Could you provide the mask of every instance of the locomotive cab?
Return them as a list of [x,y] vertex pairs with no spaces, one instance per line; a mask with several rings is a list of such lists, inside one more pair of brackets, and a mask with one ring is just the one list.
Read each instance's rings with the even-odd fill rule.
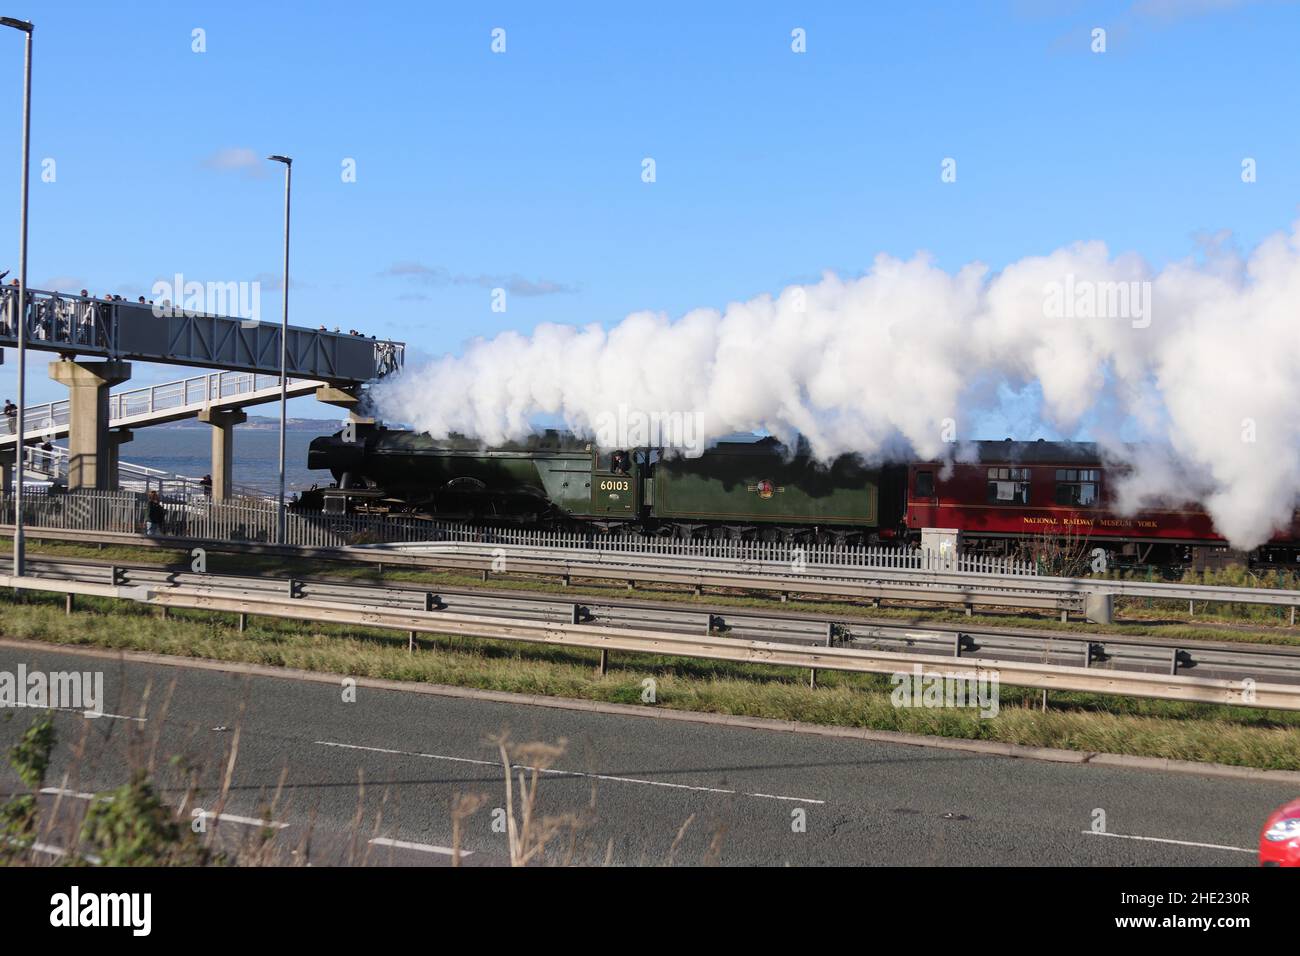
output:
[[631,520],[640,516],[642,479],[648,457],[643,449],[618,449],[606,450],[592,447],[591,515]]

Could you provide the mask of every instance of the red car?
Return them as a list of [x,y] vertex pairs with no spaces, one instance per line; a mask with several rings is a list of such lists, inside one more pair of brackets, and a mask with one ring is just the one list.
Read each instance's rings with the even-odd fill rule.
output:
[[1277,809],[1267,820],[1261,833],[1260,842],[1260,866],[1281,866],[1300,867],[1300,797]]

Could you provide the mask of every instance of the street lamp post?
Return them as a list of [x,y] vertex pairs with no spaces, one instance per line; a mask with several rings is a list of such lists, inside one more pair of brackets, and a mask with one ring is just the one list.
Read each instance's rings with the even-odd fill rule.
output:
[[272,155],[267,159],[282,163],[285,168],[284,240],[283,302],[281,331],[280,372],[279,478],[277,535],[279,544],[285,543],[287,522],[285,494],[287,398],[287,349],[288,327],[289,271],[290,217],[291,180],[292,158],[281,155]]
[[23,445],[26,406],[25,401],[26,318],[28,211],[32,42],[34,26],[29,22],[8,17],[0,17],[0,25],[19,30],[26,34],[25,48],[20,231],[20,250],[18,298],[15,304],[15,314],[18,326],[17,335],[18,366],[17,371],[17,434],[15,440],[14,486],[15,490],[14,577],[21,577],[24,572],[23,480],[24,476]]

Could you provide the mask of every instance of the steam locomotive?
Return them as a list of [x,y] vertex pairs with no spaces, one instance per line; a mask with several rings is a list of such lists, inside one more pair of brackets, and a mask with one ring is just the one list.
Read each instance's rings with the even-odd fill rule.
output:
[[[403,511],[474,523],[707,537],[841,543],[916,542],[925,528],[957,529],[967,551],[1010,554],[1024,541],[1065,540],[1103,548],[1118,558],[1145,563],[1185,563],[1196,548],[1227,548],[1206,511],[1195,506],[1163,508],[1126,516],[1113,508],[1108,469],[1094,444],[1047,442],[978,442],[976,462],[949,464],[921,461],[872,467],[850,454],[826,464],[814,458],[804,443],[788,450],[772,438],[720,442],[696,458],[680,457],[656,448],[603,449],[571,434],[548,430],[520,442],[487,448],[466,438],[435,439],[410,431],[354,425],[346,431],[311,442],[307,467],[331,472],[335,484],[306,495],[302,505],[334,513],[356,510]],[[1291,527],[1260,548],[1251,558],[1262,563],[1293,564],[1300,553],[1300,514],[1297,510]]]

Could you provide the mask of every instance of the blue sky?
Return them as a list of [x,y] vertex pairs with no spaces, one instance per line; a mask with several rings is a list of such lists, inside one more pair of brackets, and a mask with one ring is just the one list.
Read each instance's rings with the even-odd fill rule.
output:
[[[202,281],[268,281],[280,271],[282,176],[261,158],[274,151],[295,157],[291,322],[355,328],[406,341],[416,353],[456,352],[468,338],[550,322],[613,324],[631,311],[721,306],[834,270],[858,275],[880,251],[906,257],[925,249],[947,270],[976,259],[994,267],[1085,238],[1162,263],[1191,253],[1199,236],[1228,229],[1243,248],[1292,223],[1300,190],[1300,134],[1295,49],[1300,13],[1295,3],[1165,0],[1139,2],[582,4],[130,2],[28,2],[5,11],[36,22],[29,283],[137,295],[177,272]],[[22,36],[0,34],[0,186],[0,269],[16,266]],[[32,355],[29,402],[64,397]],[[136,368],[140,385],[180,377],[177,368]],[[512,288],[505,314],[491,311],[491,287]],[[292,413],[325,418],[334,410],[300,399]],[[0,394],[13,394],[13,354],[0,369]],[[264,287],[263,315],[279,316],[279,291]],[[957,158],[958,182],[940,183],[940,162]],[[1107,29],[1107,52],[1090,52],[1092,28]],[[1257,159],[1258,182],[1241,183],[1244,156]],[[806,30],[807,53],[791,52],[792,29]],[[506,53],[491,52],[493,28],[506,30]],[[657,182],[641,182],[643,158],[655,159]],[[40,181],[42,159],[55,160],[56,181]],[[344,160],[355,159],[357,182],[342,182]],[[194,29],[205,31],[206,52],[192,52]],[[986,422],[989,438],[1015,422]]]

